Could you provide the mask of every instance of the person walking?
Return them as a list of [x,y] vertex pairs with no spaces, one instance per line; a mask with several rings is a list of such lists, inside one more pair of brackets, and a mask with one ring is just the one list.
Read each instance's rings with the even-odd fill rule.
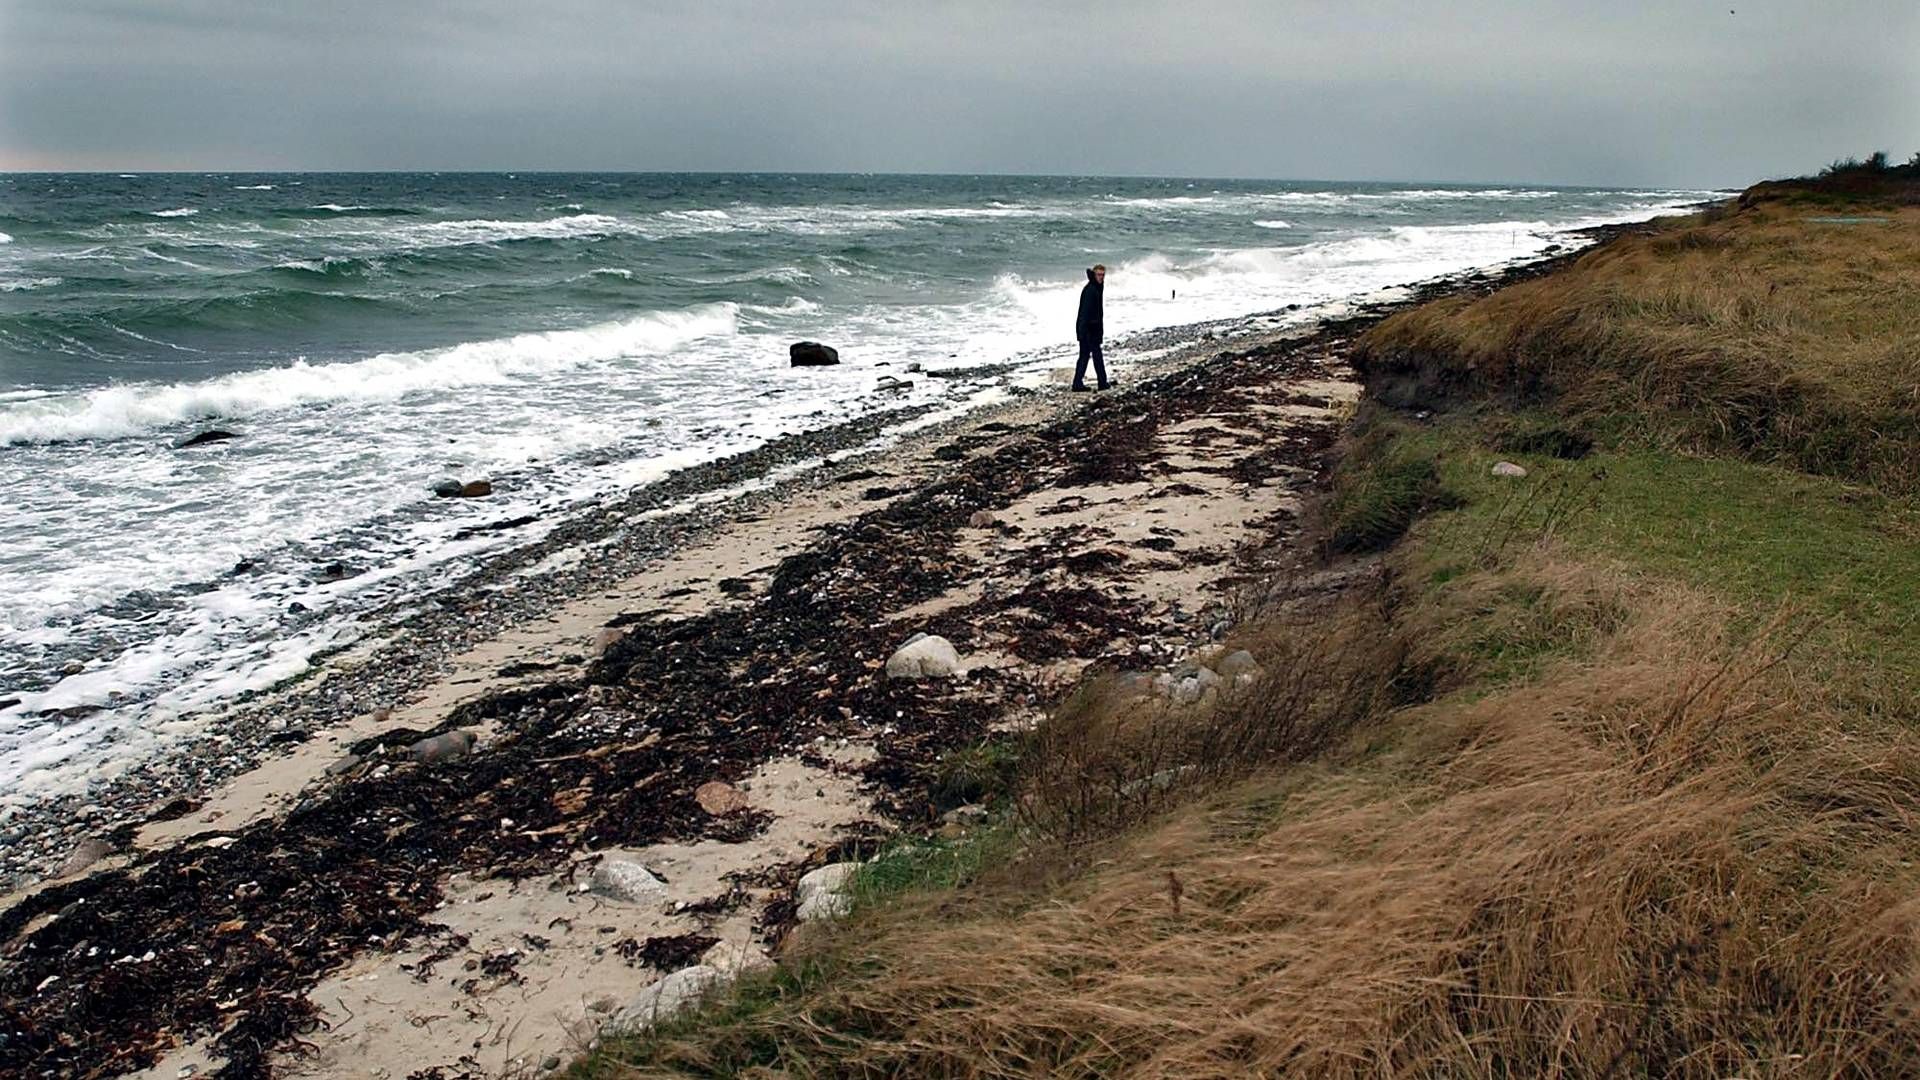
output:
[[1089,358],[1093,362],[1099,390],[1106,390],[1109,385],[1102,352],[1103,334],[1103,294],[1106,269],[1103,265],[1096,265],[1087,271],[1088,282],[1082,289],[1076,326],[1079,354],[1071,390],[1077,392],[1086,392],[1085,376]]

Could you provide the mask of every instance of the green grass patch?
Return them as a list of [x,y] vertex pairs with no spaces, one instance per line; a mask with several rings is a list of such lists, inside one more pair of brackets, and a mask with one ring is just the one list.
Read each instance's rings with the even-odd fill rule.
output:
[[[1477,420],[1463,418],[1425,429],[1402,429],[1400,454],[1432,455],[1441,484],[1461,501],[1420,524],[1416,534],[1428,586],[1446,589],[1480,565],[1551,535],[1577,553],[1602,556],[1639,573],[1685,581],[1725,600],[1751,625],[1792,610],[1809,630],[1805,648],[1886,687],[1911,686],[1920,667],[1920,506],[1833,478],[1732,458],[1688,456],[1643,446],[1606,446],[1579,460],[1497,451],[1498,438]],[[1541,620],[1503,623],[1475,646],[1498,673],[1524,673],[1531,661],[1551,651],[1548,630],[1552,613],[1543,611]],[[1524,479],[1491,476],[1491,465],[1506,458],[1530,470]],[[1540,597],[1508,596],[1514,610],[1538,609]]]

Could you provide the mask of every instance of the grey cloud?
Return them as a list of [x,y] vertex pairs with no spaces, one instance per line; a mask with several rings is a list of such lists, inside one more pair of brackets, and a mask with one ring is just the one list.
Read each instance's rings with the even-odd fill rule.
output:
[[0,7],[0,163],[8,167],[738,169],[1098,173],[1716,185],[1807,169],[1840,154],[1920,149],[1920,6],[1909,2],[1596,4],[1571,0],[1429,3],[1085,2],[794,0],[339,1],[327,4],[225,0],[13,0]]

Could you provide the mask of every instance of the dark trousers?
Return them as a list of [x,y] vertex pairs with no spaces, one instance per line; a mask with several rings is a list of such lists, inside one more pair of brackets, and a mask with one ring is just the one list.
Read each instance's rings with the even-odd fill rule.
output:
[[1108,387],[1108,379],[1105,370],[1101,343],[1096,341],[1091,342],[1082,340],[1080,344],[1079,356],[1073,382],[1073,387],[1085,387],[1084,379],[1089,358],[1092,360],[1100,390]]

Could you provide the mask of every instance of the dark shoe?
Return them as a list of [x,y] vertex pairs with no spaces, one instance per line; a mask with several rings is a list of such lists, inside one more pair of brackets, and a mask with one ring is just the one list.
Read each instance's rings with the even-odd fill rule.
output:
[[1097,390],[1104,391],[1109,389],[1111,384],[1109,383],[1101,383],[1097,385]]
[[1070,392],[1081,393],[1090,392],[1090,388],[1084,385],[1076,384],[1070,387]]

